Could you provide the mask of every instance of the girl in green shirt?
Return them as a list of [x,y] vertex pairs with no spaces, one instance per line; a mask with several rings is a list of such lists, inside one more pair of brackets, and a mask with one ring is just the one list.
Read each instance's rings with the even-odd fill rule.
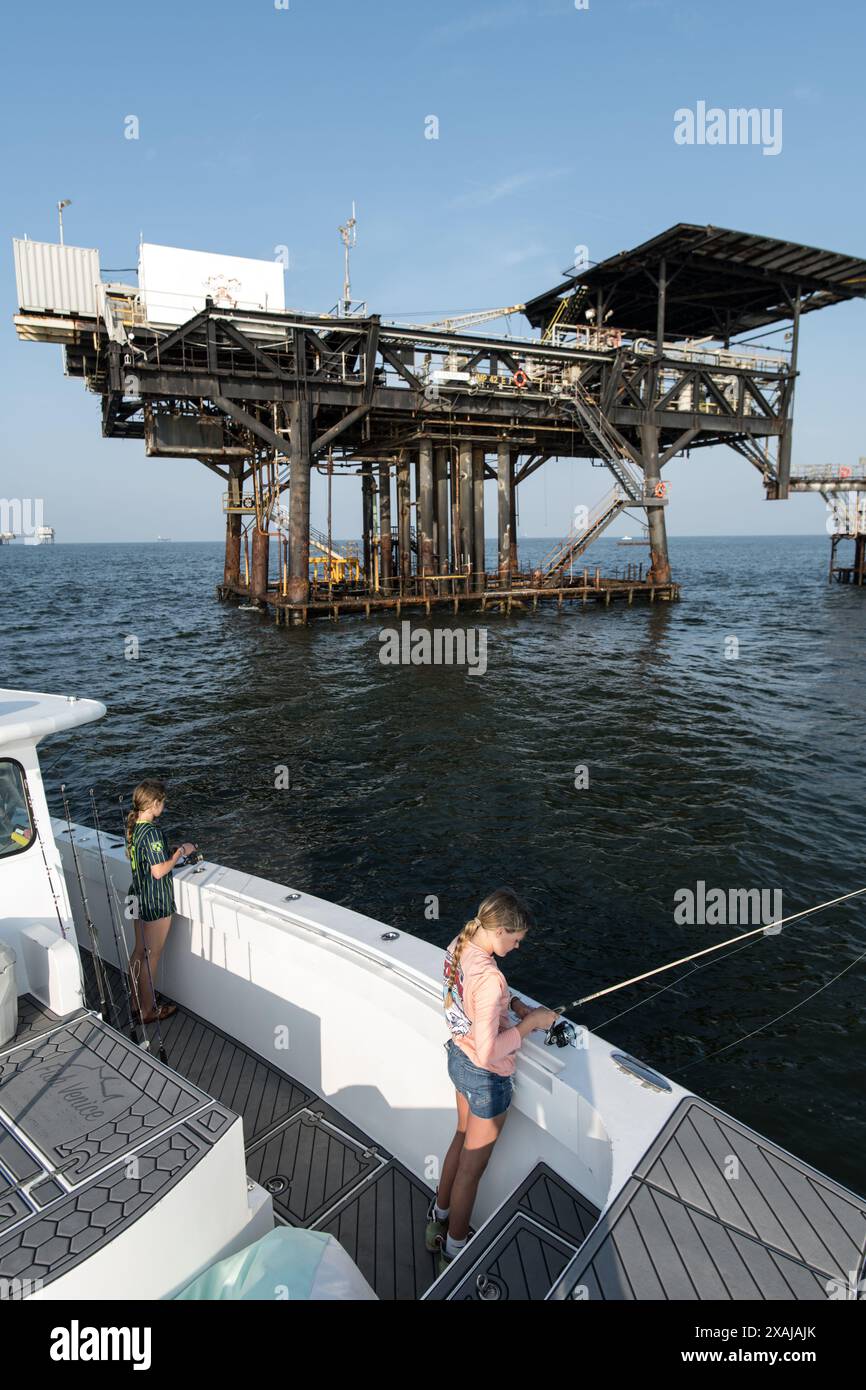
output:
[[[194,852],[195,846],[190,843],[183,844],[171,854],[167,853],[163,836],[156,823],[165,808],[166,794],[164,783],[155,780],[141,782],[133,792],[133,809],[127,817],[127,852],[131,862],[133,880],[130,893],[135,906],[135,948],[130,961],[132,996],[137,1001],[143,1024],[165,1019],[176,1013],[176,1006],[168,1003],[157,1004],[153,983],[170,928],[175,907],[172,871],[181,857]],[[141,971],[146,961],[148,969]]]

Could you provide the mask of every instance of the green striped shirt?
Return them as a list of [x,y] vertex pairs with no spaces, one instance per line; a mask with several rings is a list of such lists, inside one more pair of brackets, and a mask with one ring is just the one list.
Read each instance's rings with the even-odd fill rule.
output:
[[154,823],[140,820],[134,827],[130,849],[133,882],[130,892],[138,901],[138,920],[152,921],[172,915],[175,910],[173,887],[173,876],[171,872],[159,879],[152,877],[151,867],[165,862],[169,857],[161,832]]

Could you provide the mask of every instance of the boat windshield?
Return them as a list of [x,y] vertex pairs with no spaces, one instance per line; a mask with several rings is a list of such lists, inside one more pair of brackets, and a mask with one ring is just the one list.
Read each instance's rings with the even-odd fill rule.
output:
[[3,758],[0,762],[0,858],[21,852],[29,846],[33,838],[33,828],[26,795],[23,768],[15,761]]

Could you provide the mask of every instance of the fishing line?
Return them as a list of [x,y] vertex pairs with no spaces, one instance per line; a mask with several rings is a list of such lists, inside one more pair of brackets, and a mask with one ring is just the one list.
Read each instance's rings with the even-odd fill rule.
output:
[[[102,846],[102,834],[93,787],[90,787],[89,794],[96,834],[110,920],[114,937],[117,960],[122,975],[127,1005],[129,1024],[129,1036],[139,1045],[138,1031],[135,1024],[134,1009],[130,985],[132,977],[130,953],[123,928],[118,926],[114,903],[111,894],[105,858]],[[149,1041],[145,1027],[142,1022],[140,1026],[144,1035],[144,1047],[149,1050]],[[125,951],[128,973],[123,971],[123,957],[121,951],[121,939]],[[136,1001],[139,1017],[143,1014],[136,985]]]
[[69,841],[72,851],[75,870],[87,928],[92,950],[94,967],[102,1015],[111,1025],[114,1021],[115,1011],[114,1002],[104,974],[97,933],[91,916],[75,842],[69,805],[66,793],[66,783],[61,783],[61,793],[68,830]]
[[[663,986],[644,999],[636,1002],[600,1023],[595,1031],[599,1031],[605,1028],[611,1023],[649,1002],[676,985],[689,979],[696,973],[714,964],[714,961],[706,961],[703,965],[696,966],[667,985]],[[720,961],[730,958],[755,944],[757,940],[751,940],[720,957]]]
[[578,999],[557,1008],[553,1011],[560,1014],[650,978],[666,971],[713,953],[726,947],[760,935],[776,934],[787,924],[852,898],[866,893],[866,886],[794,914],[790,916],[754,929],[651,970]]
[[[636,1002],[600,1023],[594,1031],[599,1031],[636,1009],[650,1002],[668,990],[689,979],[695,974],[716,962],[708,961],[702,965],[695,966],[668,984],[661,987],[645,998]],[[727,959],[756,943],[752,941],[720,957],[720,961]]]
[[712,1058],[736,1046],[763,1031],[791,1014],[822,992],[861,961],[866,959],[866,952],[864,952],[831,979],[786,1011],[757,1028],[751,1031],[724,1047],[695,1059],[679,1068],[680,1072],[688,1070],[693,1066]]

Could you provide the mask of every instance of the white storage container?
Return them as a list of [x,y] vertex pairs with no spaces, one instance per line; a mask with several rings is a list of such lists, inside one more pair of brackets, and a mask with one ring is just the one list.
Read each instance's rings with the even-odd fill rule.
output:
[[97,295],[100,282],[99,252],[94,249],[13,239],[19,311],[48,311],[60,314],[75,314],[95,318],[97,314]]
[[18,1026],[18,998],[15,973],[16,955],[9,945],[0,940],[0,1048],[14,1040]]

